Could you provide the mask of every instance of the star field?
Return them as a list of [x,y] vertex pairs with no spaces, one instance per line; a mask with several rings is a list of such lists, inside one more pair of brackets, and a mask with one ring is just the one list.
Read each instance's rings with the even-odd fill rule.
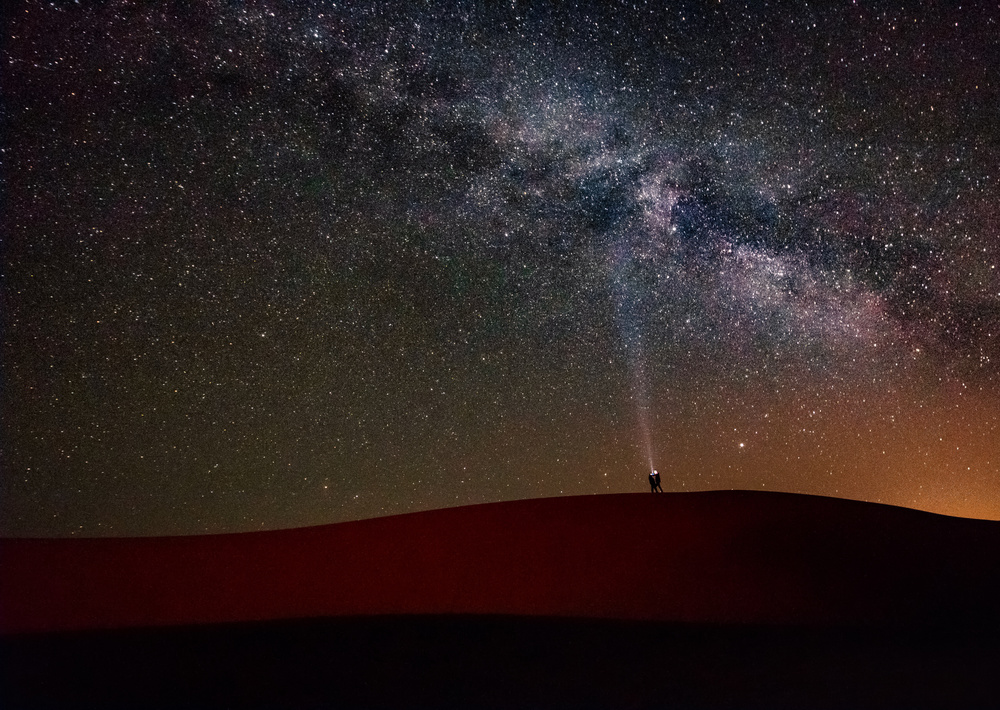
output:
[[0,481],[0,533],[7,535],[153,535],[289,527],[522,497],[645,490],[649,462],[660,470],[666,490],[742,488],[835,495],[967,516],[1000,518],[1000,138],[997,7],[907,9],[899,4],[846,2],[820,7],[721,2],[575,4],[440,2],[306,2],[22,3],[7,11],[3,60],[6,194],[3,288],[4,461]]

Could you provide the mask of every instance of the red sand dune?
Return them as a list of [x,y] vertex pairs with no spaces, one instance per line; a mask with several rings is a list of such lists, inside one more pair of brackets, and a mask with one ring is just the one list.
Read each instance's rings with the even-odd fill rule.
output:
[[956,619],[996,625],[1000,617],[994,601],[1000,597],[1000,523],[953,518],[882,505],[800,495],[750,492],[631,494],[530,500],[464,507],[302,529],[208,536],[116,539],[0,539],[0,633],[10,633],[341,616],[404,614],[495,614],[719,623],[951,623]]

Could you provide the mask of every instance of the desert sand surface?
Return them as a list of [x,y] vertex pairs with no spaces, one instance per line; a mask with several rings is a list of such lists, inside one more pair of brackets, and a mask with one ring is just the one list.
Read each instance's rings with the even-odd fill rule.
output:
[[527,500],[441,510],[303,529],[195,537],[112,539],[0,540],[0,620],[7,707],[271,706],[692,707],[988,707],[1000,658],[1000,524],[846,500],[789,494],[732,491],[658,495],[632,494]]

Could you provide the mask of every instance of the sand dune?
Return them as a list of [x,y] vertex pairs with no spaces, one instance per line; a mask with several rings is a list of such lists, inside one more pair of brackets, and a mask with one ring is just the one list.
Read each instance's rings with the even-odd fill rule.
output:
[[498,503],[293,530],[195,537],[118,539],[0,540],[0,632],[14,633],[376,615],[508,615],[641,620],[694,623],[877,624],[998,624],[997,594],[1000,589],[1000,523],[954,518],[881,505],[800,495],[748,492],[710,492],[689,494],[587,496]]
[[271,707],[694,708],[939,708],[996,707],[996,668],[1000,666],[1000,524],[842,500],[772,493],[717,492],[713,493],[582,497],[500,503],[304,529],[219,536],[138,539],[0,540],[0,703],[4,708]]

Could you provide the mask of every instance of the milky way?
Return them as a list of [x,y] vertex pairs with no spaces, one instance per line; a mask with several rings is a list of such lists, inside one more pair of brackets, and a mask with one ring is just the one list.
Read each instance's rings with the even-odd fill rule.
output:
[[4,63],[7,197],[3,305],[4,443],[0,531],[8,535],[112,535],[211,532],[309,525],[453,505],[528,497],[643,490],[651,456],[667,490],[742,488],[843,496],[960,515],[1000,518],[1000,224],[997,11],[844,3],[821,9],[721,2],[595,4],[305,2],[25,3],[8,10]]

